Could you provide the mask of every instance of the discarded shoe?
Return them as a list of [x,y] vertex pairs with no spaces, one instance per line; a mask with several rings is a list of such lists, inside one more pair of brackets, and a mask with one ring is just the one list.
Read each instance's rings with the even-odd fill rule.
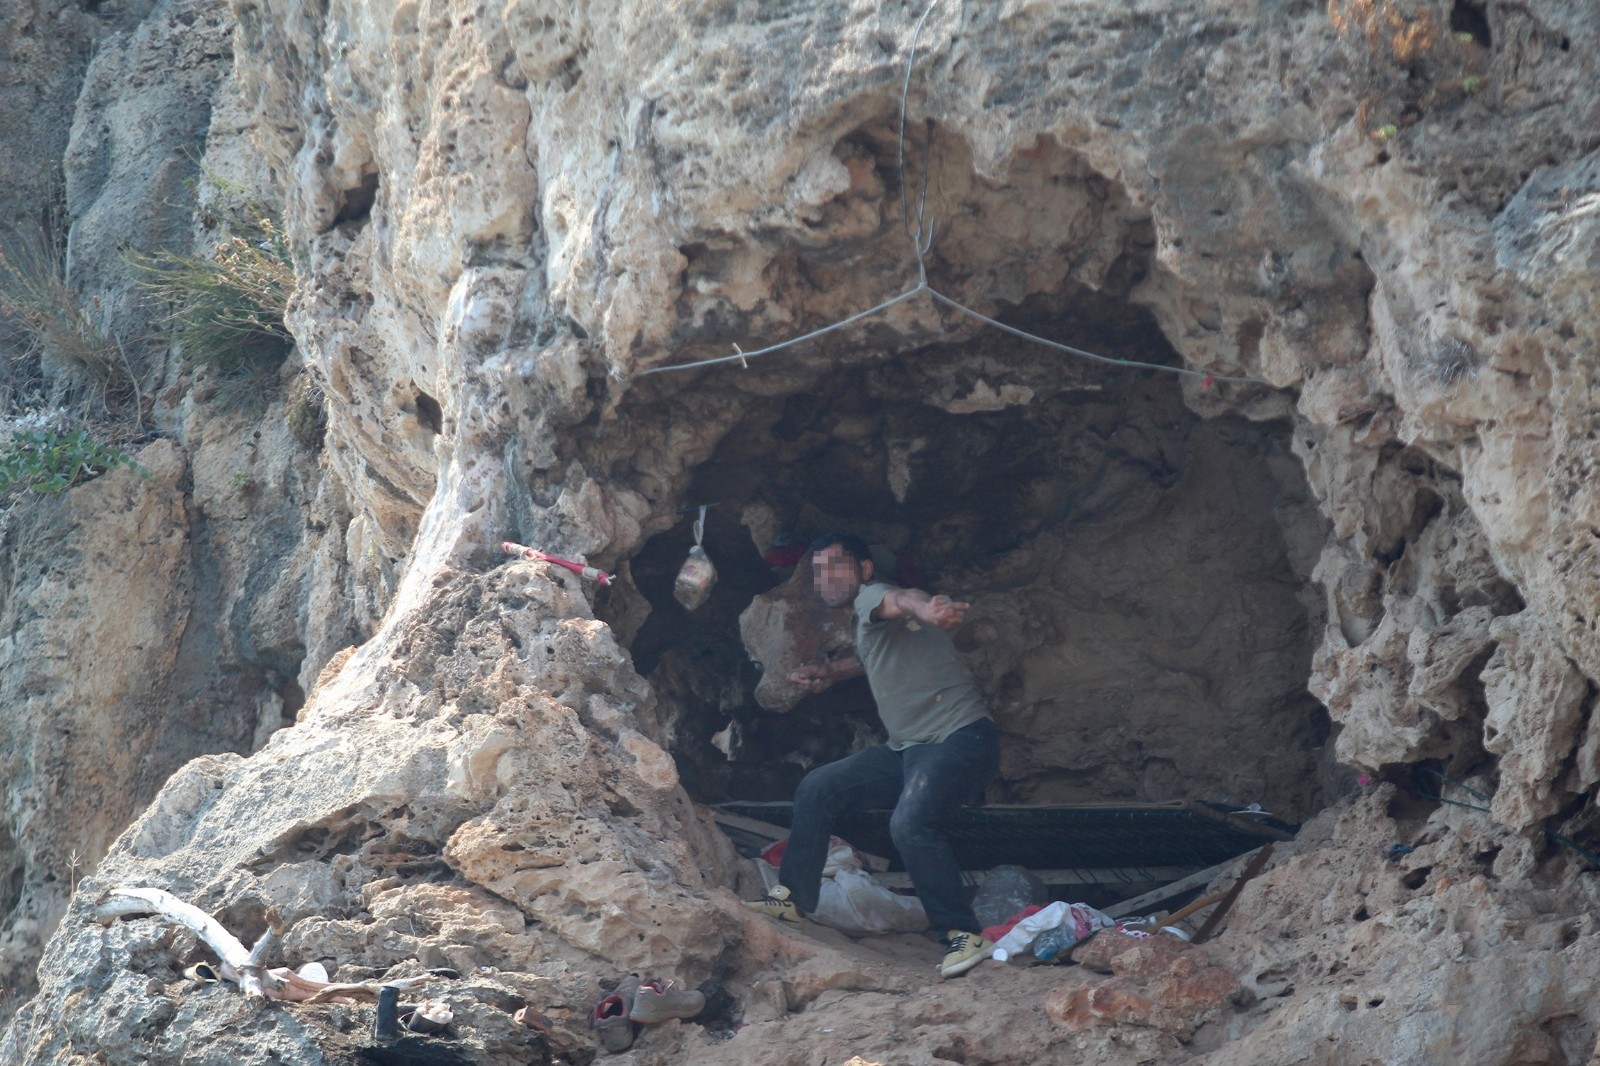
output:
[[789,890],[780,884],[772,887],[761,899],[753,901],[745,901],[745,906],[782,924],[798,926],[802,924],[802,917],[798,907],[790,899]]
[[640,984],[637,975],[630,975],[617,984],[614,990],[599,1001],[591,1013],[589,1025],[595,1030],[598,1042],[603,1050],[615,1054],[628,1050],[631,1046],[635,1035],[634,1024],[630,1017]]
[[950,930],[945,939],[947,952],[939,967],[942,977],[952,977],[964,973],[992,955],[996,945],[978,934],[959,930]]
[[639,986],[630,1015],[632,1021],[645,1024],[654,1024],[673,1019],[690,1018],[700,1013],[705,1007],[705,997],[699,990],[676,988],[671,982],[653,978],[643,981]]

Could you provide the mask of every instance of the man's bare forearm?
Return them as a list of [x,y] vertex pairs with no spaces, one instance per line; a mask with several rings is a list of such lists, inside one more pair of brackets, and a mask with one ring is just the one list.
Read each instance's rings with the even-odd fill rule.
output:
[[898,588],[889,592],[872,615],[873,619],[881,621],[899,618],[909,618],[948,630],[956,627],[963,621],[970,604],[943,595],[931,596],[923,590]]
[[859,658],[853,652],[826,661],[823,665],[827,672],[827,680],[830,684],[865,675],[865,669]]

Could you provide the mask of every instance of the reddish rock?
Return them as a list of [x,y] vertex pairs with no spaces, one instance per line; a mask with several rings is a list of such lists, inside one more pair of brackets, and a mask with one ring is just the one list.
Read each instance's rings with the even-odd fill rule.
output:
[[1227,1003],[1238,1002],[1245,993],[1235,975],[1210,961],[1206,950],[1165,934],[1140,939],[1107,932],[1096,937],[1075,955],[1083,967],[1112,977],[1081,986],[1056,988],[1046,999],[1045,1010],[1056,1021],[1074,1030],[1102,1023],[1146,1026],[1184,1038]]
[[1166,971],[1181,954],[1193,950],[1193,945],[1169,934],[1159,934],[1146,937],[1131,937],[1109,929],[1097,935],[1073,953],[1074,960],[1094,972],[1147,979]]

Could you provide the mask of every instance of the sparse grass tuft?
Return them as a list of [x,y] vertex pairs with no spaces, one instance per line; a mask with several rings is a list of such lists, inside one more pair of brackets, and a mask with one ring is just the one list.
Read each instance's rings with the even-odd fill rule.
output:
[[183,359],[192,365],[210,367],[225,378],[261,381],[275,372],[294,345],[284,320],[296,281],[288,242],[280,224],[266,207],[236,196],[228,216],[213,219],[225,233],[206,258],[165,252],[154,256],[130,253],[129,260],[144,277],[144,287],[170,308],[165,320]]
[[25,343],[11,358],[14,363],[38,357],[88,379],[109,390],[116,384],[126,368],[118,345],[98,325],[66,280],[64,250],[58,237],[42,226],[32,231],[11,230],[0,234],[0,313]]

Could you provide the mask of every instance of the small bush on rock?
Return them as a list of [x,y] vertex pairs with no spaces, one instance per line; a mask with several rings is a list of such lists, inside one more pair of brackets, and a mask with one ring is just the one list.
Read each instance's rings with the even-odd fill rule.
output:
[[129,467],[148,477],[148,472],[128,454],[108,444],[95,440],[85,428],[75,430],[43,429],[20,429],[12,431],[9,441],[0,447],[0,494],[26,491],[55,494],[116,467]]

